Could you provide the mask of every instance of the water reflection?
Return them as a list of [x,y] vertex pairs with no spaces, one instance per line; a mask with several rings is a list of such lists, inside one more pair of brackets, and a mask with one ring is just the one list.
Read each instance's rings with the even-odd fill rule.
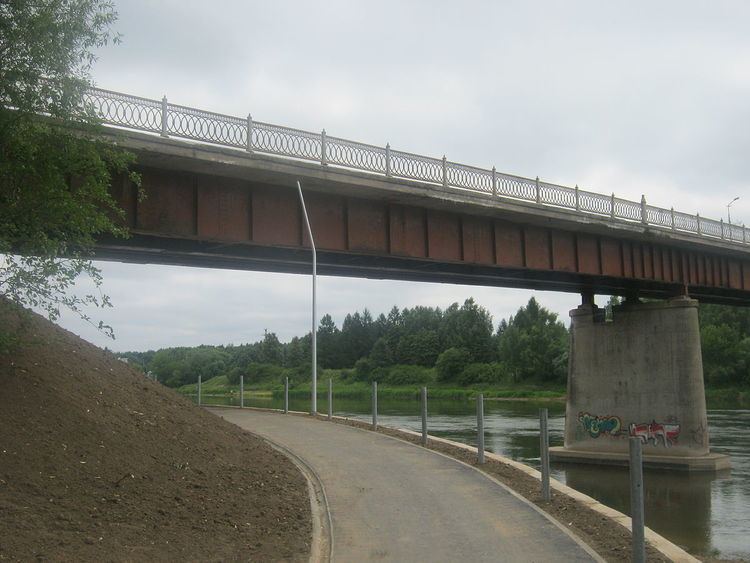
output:
[[[713,451],[730,455],[732,459],[732,470],[716,474],[672,472],[661,470],[646,470],[644,480],[646,524],[651,528],[692,553],[716,555],[727,558],[750,558],[750,410],[742,409],[708,410],[710,437]],[[538,410],[542,406],[549,409],[550,445],[562,445],[565,408],[564,402],[485,401],[485,442],[488,450],[537,467],[539,462]],[[628,469],[620,467],[562,464],[554,464],[552,470],[555,478],[624,513],[629,513]],[[429,404],[429,433],[476,446],[476,419],[474,402],[457,400],[431,400]],[[420,431],[419,401],[380,398],[379,403],[380,424]],[[338,399],[334,397],[335,414],[370,420],[370,399]],[[248,398],[244,399],[247,406],[282,408],[281,400],[268,397]],[[238,398],[206,397],[203,403],[238,405]],[[290,399],[290,410],[309,411],[309,401],[305,399]],[[327,412],[327,401],[319,399],[318,406],[321,412]]]

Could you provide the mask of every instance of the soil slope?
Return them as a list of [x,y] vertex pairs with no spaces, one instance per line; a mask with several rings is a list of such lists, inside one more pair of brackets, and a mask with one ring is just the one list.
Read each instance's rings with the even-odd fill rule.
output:
[[108,353],[35,315],[20,315],[0,299],[0,326],[19,335],[19,345],[13,353],[0,356],[0,560],[306,560],[309,556],[311,532],[310,505],[305,478],[288,459],[257,438],[196,407],[174,392],[149,380]]

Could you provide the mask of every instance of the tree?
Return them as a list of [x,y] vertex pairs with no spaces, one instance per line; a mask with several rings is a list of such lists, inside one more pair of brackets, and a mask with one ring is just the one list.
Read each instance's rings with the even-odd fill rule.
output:
[[499,338],[499,358],[515,382],[531,379],[560,382],[565,381],[567,373],[567,328],[557,319],[557,315],[540,306],[533,296],[525,307],[521,307],[516,314],[509,319]]
[[463,348],[469,352],[471,362],[487,362],[495,359],[495,344],[493,338],[493,328],[492,317],[488,311],[476,303],[473,299],[469,297],[459,309],[457,302],[444,311],[442,324],[443,344],[444,348]]
[[335,368],[342,367],[341,363],[339,343],[340,333],[331,316],[327,314],[321,318],[317,333],[317,356],[319,364],[324,368]]
[[[0,253],[0,293],[19,305],[40,307],[54,321],[59,315],[61,306],[69,308],[86,320],[85,305],[108,306],[110,301],[100,292],[101,274],[90,260],[95,238],[105,233],[124,237],[127,231],[119,224],[122,213],[108,191],[113,175],[125,174],[133,156],[97,138],[99,126],[84,102],[83,94],[90,82],[89,70],[94,59],[92,50],[118,38],[109,30],[117,16],[112,3],[107,0],[48,0],[41,2],[11,0],[0,2]],[[82,297],[71,294],[72,283],[81,275],[89,275],[98,291]],[[111,335],[111,330],[100,323],[99,327]],[[138,182],[137,176],[129,175],[132,181]]]

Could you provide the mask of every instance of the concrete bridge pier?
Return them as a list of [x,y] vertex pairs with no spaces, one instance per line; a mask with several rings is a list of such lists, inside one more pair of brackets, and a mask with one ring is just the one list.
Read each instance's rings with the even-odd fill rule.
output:
[[643,442],[644,465],[693,471],[713,471],[729,468],[729,456],[710,453],[698,316],[698,302],[685,296],[678,297],[662,302],[643,303],[630,299],[615,307],[611,319],[605,319],[604,311],[584,295],[583,304],[569,313],[572,317],[564,447],[551,448],[551,459],[558,461],[605,464],[628,464],[628,436],[639,436]]

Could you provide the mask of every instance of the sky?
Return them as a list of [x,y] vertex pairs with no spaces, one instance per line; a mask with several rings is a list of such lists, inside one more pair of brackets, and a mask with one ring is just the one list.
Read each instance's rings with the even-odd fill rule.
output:
[[[676,1],[619,3],[595,1],[338,1],[274,1],[116,0],[119,19],[113,28],[122,34],[122,43],[100,49],[91,76],[100,87],[156,99],[166,95],[170,102],[305,129],[374,144],[480,166],[636,200],[644,194],[650,204],[727,221],[727,204],[738,195],[730,210],[733,223],[750,223],[750,84],[750,3],[743,1]],[[310,330],[310,276],[100,263],[113,308],[91,314],[114,327],[117,339],[112,341],[67,313],[60,324],[95,343],[121,352],[181,345],[241,343],[258,340],[267,329],[285,340]],[[492,313],[496,323],[514,313],[533,296],[567,322],[569,310],[580,302],[577,295],[520,290],[323,277],[318,288],[320,314],[330,313],[339,326],[347,313],[368,308],[373,314],[416,305],[446,306],[472,296]]]

